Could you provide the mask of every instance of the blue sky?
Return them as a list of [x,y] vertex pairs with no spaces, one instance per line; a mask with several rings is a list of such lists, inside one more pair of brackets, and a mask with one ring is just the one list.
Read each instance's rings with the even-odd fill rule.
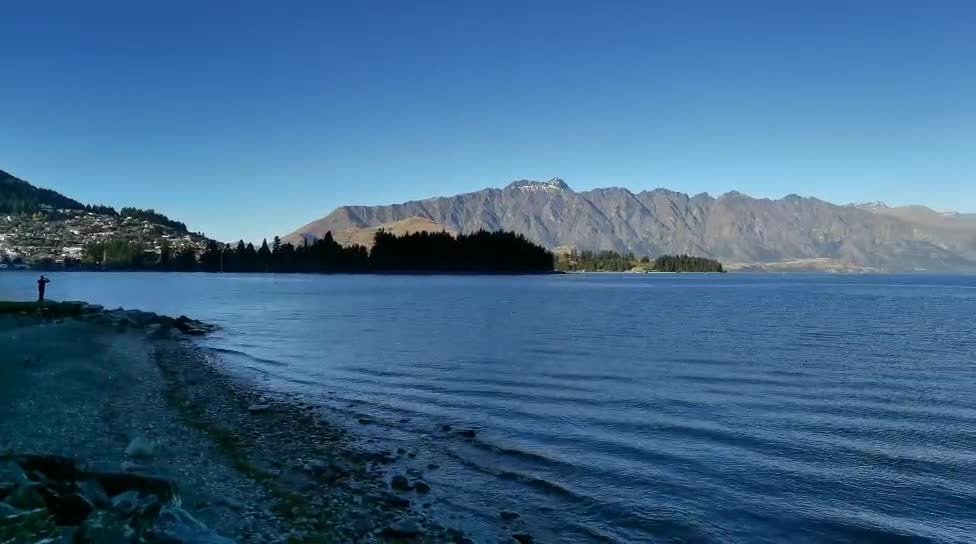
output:
[[344,204],[381,204],[500,186],[513,179],[562,177],[576,189],[616,185],[638,190],[662,186],[689,193],[738,191],[770,198],[796,192],[838,202],[876,200],[976,212],[976,1],[862,0],[576,2],[572,1],[328,2],[85,1],[5,3],[0,9],[0,169],[88,202],[153,207],[223,240],[281,235]]

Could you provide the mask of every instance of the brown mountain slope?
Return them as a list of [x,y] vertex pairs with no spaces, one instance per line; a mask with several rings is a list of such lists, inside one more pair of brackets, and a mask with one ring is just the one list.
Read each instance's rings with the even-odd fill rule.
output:
[[351,227],[333,234],[335,241],[345,246],[360,245],[369,248],[373,246],[375,233],[380,229],[392,234],[399,235],[420,232],[437,232],[446,231],[453,235],[457,232],[442,225],[421,217],[411,217],[406,219],[384,224],[374,227],[357,228]]

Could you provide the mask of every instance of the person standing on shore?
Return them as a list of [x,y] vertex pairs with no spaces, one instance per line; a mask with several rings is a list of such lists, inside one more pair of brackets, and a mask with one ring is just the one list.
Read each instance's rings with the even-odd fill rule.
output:
[[39,303],[44,301],[46,284],[51,282],[43,275],[37,280],[38,288],[38,301]]

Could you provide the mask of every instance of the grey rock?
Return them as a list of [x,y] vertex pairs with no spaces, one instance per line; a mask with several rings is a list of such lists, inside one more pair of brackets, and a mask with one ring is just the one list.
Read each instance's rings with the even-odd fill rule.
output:
[[129,444],[125,450],[126,455],[133,458],[148,458],[152,457],[156,449],[155,443],[142,437],[135,437]]
[[416,536],[421,534],[425,531],[416,520],[412,518],[402,518],[388,525],[383,531],[383,535],[398,537],[405,537]]
[[92,314],[101,313],[104,309],[103,305],[85,303],[80,308],[80,313],[85,314]]

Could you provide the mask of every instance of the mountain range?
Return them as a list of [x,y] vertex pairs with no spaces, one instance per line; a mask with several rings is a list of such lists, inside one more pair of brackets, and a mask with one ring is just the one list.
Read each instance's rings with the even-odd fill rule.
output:
[[714,197],[704,193],[692,196],[667,189],[635,192],[616,187],[577,192],[559,178],[544,181],[517,180],[502,188],[489,188],[470,193],[382,206],[343,206],[284,237],[284,241],[295,243],[317,239],[330,231],[339,243],[366,243],[377,227],[399,231],[444,229],[453,232],[502,229],[516,231],[553,250],[606,250],[652,257],[664,254],[686,254],[715,258],[735,269],[915,272],[976,272],[976,215],[934,211],[922,206],[890,207],[880,203],[837,205],[815,198],[789,195],[781,199],[754,198],[735,191]]

